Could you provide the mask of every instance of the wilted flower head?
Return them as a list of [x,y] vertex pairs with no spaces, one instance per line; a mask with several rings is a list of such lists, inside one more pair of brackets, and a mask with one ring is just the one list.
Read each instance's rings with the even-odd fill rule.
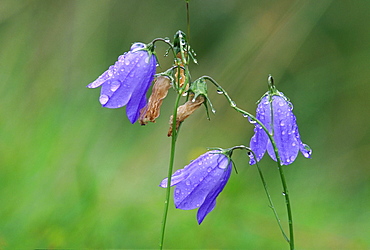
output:
[[[203,95],[198,95],[195,99],[194,95],[190,95],[190,100],[185,103],[177,108],[177,110],[176,129],[178,129],[181,123],[188,117],[197,109],[199,108],[202,103],[204,103],[205,99]],[[172,136],[172,132],[173,116],[171,116],[169,122],[170,126],[168,132],[168,136]]]
[[[199,224],[201,224],[206,215],[213,210],[216,204],[216,199],[226,184],[230,176],[232,168],[232,163],[228,156],[224,154],[219,150],[212,150],[200,156],[182,169],[177,170],[172,176],[171,182],[171,186],[177,185],[174,194],[174,201],[176,208],[186,210],[198,208],[197,219]],[[168,180],[166,177],[160,184],[161,187],[166,188]]]
[[[256,112],[256,118],[258,118],[271,134],[273,130],[273,137],[278,149],[279,156],[283,165],[289,165],[296,159],[299,149],[306,158],[310,158],[312,152],[308,145],[302,143],[298,129],[295,116],[292,111],[293,107],[292,105],[284,95],[276,90],[274,93],[269,92],[265,94],[259,103]],[[276,161],[275,153],[267,134],[258,123],[255,123],[254,135],[251,139],[250,143],[250,147],[256,155],[258,162],[262,158],[266,150],[272,159]],[[252,154],[250,157],[250,164],[255,164],[256,162]],[[273,111],[273,118],[271,115],[271,107]]]
[[163,100],[167,95],[169,89],[170,89],[171,85],[171,81],[168,77],[160,75],[160,76],[156,77],[154,84],[152,88],[152,92],[147,105],[142,109],[140,110],[140,114],[139,121],[141,125],[146,125],[149,121],[151,122],[155,122],[155,119],[159,117],[160,113],[160,108],[162,104]]
[[87,86],[89,88],[95,88],[102,86],[99,100],[103,107],[112,108],[119,108],[126,105],[126,114],[131,123],[135,123],[139,116],[140,109],[142,109],[146,104],[146,93],[154,77],[157,63],[156,58],[152,50],[152,45],[149,49],[144,43],[136,43],[131,46],[130,51],[120,56],[119,57],[117,62],[113,65],[98,78]]

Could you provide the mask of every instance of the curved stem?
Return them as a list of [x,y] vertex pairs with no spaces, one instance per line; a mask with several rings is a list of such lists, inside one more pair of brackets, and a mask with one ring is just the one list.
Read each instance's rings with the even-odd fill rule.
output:
[[273,137],[267,129],[256,117],[252,115],[248,112],[241,109],[237,107],[235,102],[234,102],[223,88],[212,78],[208,76],[203,76],[203,78],[208,80],[212,82],[216,86],[218,90],[222,91],[222,92],[228,101],[231,107],[237,111],[249,117],[253,121],[257,123],[261,126],[268,136],[274,149],[275,154],[277,162],[279,173],[283,188],[283,194],[285,198],[285,201],[287,209],[289,229],[289,239],[286,239],[290,246],[290,249],[293,250],[294,248],[294,243],[293,220],[292,215],[291,204],[287,184],[285,178],[284,172],[282,167],[281,160],[279,156],[277,147]]
[[[288,243],[289,241],[289,239],[286,234],[281,224],[281,222],[279,218],[276,210],[271,197],[269,193],[267,188],[267,184],[265,180],[261,169],[258,164],[258,162],[256,162],[257,169],[259,173],[263,186],[269,202],[270,206],[271,210],[272,209],[276,220],[283,235],[283,236]],[[251,151],[255,159],[256,159],[256,156],[253,151]]]
[[175,59],[176,57],[176,55],[174,51],[174,47],[172,43],[171,43],[169,39],[157,38],[153,40],[150,44],[152,44],[154,47],[154,43],[158,41],[164,42],[165,43],[170,46],[171,49],[173,53]]
[[[285,240],[289,242],[289,239],[286,234],[281,224],[281,222],[278,215],[274,205],[272,199],[268,190],[266,181],[265,180],[261,169],[258,164],[258,162],[256,162],[257,169],[259,173],[263,186],[269,202],[270,208],[272,209],[276,220]],[[243,145],[239,145],[241,146],[235,146],[227,150],[242,149],[244,149],[253,154],[253,156],[256,160],[256,156],[254,152],[249,148]]]

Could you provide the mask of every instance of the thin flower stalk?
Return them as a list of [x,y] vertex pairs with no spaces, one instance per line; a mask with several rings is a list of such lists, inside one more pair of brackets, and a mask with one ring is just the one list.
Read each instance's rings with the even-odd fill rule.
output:
[[286,239],[290,246],[290,250],[294,250],[294,238],[293,223],[293,219],[290,198],[289,193],[281,161],[276,144],[273,137],[268,130],[261,121],[260,121],[254,116],[248,112],[244,110],[237,107],[236,103],[232,100],[228,94],[223,88],[222,86],[217,83],[214,79],[208,76],[203,76],[203,78],[208,80],[213,83],[216,87],[218,91],[224,95],[228,101],[231,107],[244,116],[259,124],[268,136],[274,150],[280,177],[282,184],[283,189],[283,193],[285,200],[287,211],[288,216],[289,234],[289,239]]
[[[176,97],[173,114],[172,116],[174,121],[178,120],[177,119],[178,113],[179,102],[185,90],[187,84],[190,80],[188,70],[188,65],[186,64],[183,66],[176,68],[177,73],[175,81],[175,89],[178,89],[177,97]],[[174,163],[177,137],[180,129],[175,122],[172,123],[171,146],[170,159],[167,177],[167,186],[170,187],[171,183]],[[161,238],[159,246],[161,250],[163,249],[167,219],[171,192],[171,188],[166,189],[164,210],[162,223],[161,234]],[[182,87],[178,86],[180,85],[181,70],[184,70],[185,78],[185,82]]]

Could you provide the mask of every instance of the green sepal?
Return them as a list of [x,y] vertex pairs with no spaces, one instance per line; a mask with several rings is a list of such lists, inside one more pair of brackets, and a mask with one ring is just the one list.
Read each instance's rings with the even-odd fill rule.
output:
[[215,113],[215,111],[211,102],[209,98],[208,97],[208,93],[206,81],[204,78],[199,78],[193,82],[190,87],[188,91],[194,93],[193,101],[194,100],[200,95],[202,95],[204,96],[206,100],[204,103],[206,110],[207,115],[207,119],[210,119],[209,114],[207,103],[209,103],[210,106],[213,113]]
[[290,102],[289,98],[285,96],[282,92],[278,91],[274,83],[274,80],[271,74],[269,74],[268,79],[268,91],[256,102],[258,105],[265,96],[269,96],[269,100],[271,103],[273,95],[274,96],[281,96],[283,98],[290,104]]

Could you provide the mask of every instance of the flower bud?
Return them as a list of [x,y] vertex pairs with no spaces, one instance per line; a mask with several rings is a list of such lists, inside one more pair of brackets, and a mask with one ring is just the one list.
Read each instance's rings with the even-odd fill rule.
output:
[[162,104],[163,100],[167,95],[168,91],[171,86],[171,82],[169,78],[164,76],[158,76],[155,80],[155,82],[152,89],[152,93],[146,106],[140,110],[140,114],[139,121],[141,125],[145,125],[149,122],[155,122],[155,119],[159,117],[160,113],[160,108]]

